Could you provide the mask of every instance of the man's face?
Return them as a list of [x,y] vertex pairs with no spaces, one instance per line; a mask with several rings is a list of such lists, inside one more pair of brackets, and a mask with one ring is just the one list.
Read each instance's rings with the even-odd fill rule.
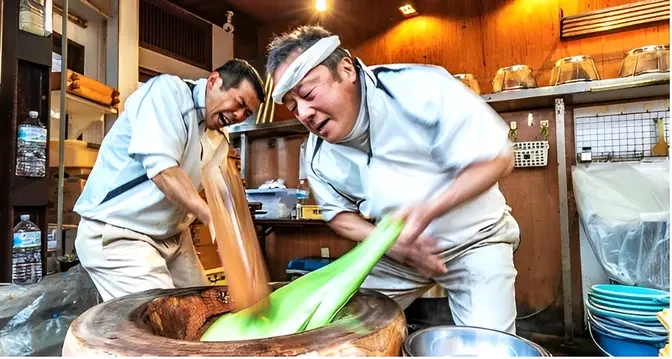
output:
[[[357,82],[357,72],[350,58],[343,58],[338,65],[337,73],[341,80],[336,79],[325,65],[319,65],[309,71],[303,79],[283,97],[283,102],[296,117],[309,131],[330,143],[338,143],[352,131],[359,112],[361,97]],[[274,83],[278,81],[284,72],[298,54],[295,54],[283,62],[274,73]]]
[[206,127],[211,130],[215,130],[225,126],[242,122],[250,116],[260,105],[260,101],[257,96],[251,81],[243,80],[238,87],[233,87],[227,90],[222,89],[222,80],[218,72],[212,72],[208,78],[206,96]]

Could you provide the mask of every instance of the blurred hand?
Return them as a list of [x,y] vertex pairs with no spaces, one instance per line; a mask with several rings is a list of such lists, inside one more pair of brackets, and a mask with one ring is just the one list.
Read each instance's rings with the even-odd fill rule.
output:
[[406,223],[399,237],[393,247],[388,251],[388,255],[400,263],[416,269],[420,274],[428,278],[433,276],[447,274],[447,269],[441,258],[435,253],[439,252],[436,239],[430,236],[423,234],[432,219],[427,216],[426,206],[418,205],[410,205],[401,209],[394,214],[394,218],[401,219]]
[[396,219],[400,219],[404,221],[404,227],[400,235],[397,240],[397,243],[401,245],[407,245],[419,238],[428,226],[432,219],[426,215],[427,211],[423,206],[413,205],[409,205],[398,210],[393,216]]
[[425,235],[421,235],[408,244],[404,244],[397,241],[386,253],[389,257],[402,264],[411,267],[418,271],[420,275],[429,278],[435,276],[447,274],[447,269],[440,256],[434,253],[438,253],[437,241],[432,237]]

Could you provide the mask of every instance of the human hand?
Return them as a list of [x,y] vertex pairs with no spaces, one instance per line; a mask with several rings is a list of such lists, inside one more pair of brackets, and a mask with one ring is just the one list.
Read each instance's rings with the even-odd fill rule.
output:
[[422,234],[409,244],[404,244],[397,241],[386,253],[389,257],[404,265],[406,265],[417,270],[419,274],[427,278],[448,273],[447,269],[440,257],[436,253],[438,252],[437,241],[430,236]]
[[402,246],[407,246],[421,236],[431,221],[428,215],[428,211],[421,206],[415,205],[409,205],[398,210],[392,217],[404,221],[404,227],[398,238],[396,243]]

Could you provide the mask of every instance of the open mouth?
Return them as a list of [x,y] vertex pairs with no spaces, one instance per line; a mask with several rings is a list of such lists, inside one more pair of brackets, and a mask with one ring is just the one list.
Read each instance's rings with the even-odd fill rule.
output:
[[224,115],[220,113],[219,116],[219,123],[221,127],[223,127],[231,124],[231,123]]
[[323,134],[323,130],[325,129],[327,124],[330,120],[328,119],[326,120],[325,120],[317,126],[316,125],[315,129],[318,133],[318,134],[322,135]]

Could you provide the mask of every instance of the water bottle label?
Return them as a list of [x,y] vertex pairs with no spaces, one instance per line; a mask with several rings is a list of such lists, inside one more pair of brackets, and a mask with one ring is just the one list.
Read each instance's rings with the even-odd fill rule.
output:
[[25,125],[21,125],[18,130],[18,141],[20,142],[36,144],[46,144],[47,132],[45,128],[35,126]]
[[55,233],[49,233],[47,239],[47,246],[48,250],[53,250],[58,249],[57,239],[56,238]]
[[41,232],[37,231],[31,232],[24,232],[14,233],[13,238],[13,248],[22,248],[40,246],[41,240]]
[[297,190],[296,193],[297,198],[300,199],[307,199],[309,196],[308,192],[304,190]]

